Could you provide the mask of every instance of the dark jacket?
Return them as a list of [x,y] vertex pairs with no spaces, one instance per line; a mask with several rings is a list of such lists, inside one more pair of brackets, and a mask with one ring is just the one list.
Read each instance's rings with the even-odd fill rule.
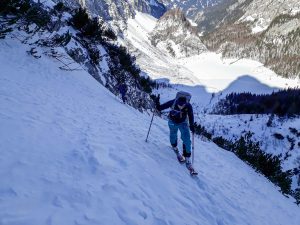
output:
[[[186,103],[185,107],[184,108],[180,110],[177,104],[175,104],[174,109],[171,110],[169,114],[169,118],[174,122],[177,123],[181,123],[185,121],[186,121],[188,115],[189,120],[189,124],[192,125],[194,124],[194,118],[192,105],[190,103]],[[170,108],[173,106],[175,99],[173,99],[159,106],[159,109],[160,111],[165,109]]]

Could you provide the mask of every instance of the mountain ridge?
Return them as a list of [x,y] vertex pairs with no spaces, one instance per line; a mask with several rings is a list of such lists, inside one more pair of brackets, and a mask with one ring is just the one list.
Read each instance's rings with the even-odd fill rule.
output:
[[166,48],[170,55],[174,57],[178,57],[183,56],[187,57],[193,55],[199,54],[206,51],[206,48],[202,42],[200,37],[195,26],[194,28],[186,18],[184,13],[179,8],[175,8],[168,11],[157,21],[157,24],[151,33],[149,34],[151,42],[156,47],[158,44],[165,45],[160,48]]

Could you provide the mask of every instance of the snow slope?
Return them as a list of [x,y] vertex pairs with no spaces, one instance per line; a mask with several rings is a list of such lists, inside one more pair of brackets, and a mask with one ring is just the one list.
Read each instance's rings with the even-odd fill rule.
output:
[[[290,128],[299,129],[300,125],[300,117],[297,117],[289,119],[280,119],[275,116],[272,122],[272,126],[266,126],[271,116],[265,115],[253,115],[249,114],[237,115],[209,115],[201,114],[195,119],[210,132],[215,137],[221,136],[229,140],[236,140],[243,136],[249,131],[253,133],[252,140],[259,142],[262,150],[275,155],[282,155],[283,164],[282,165],[284,171],[296,168],[300,168],[300,136],[290,131]],[[293,183],[292,188],[294,189],[299,186],[300,178],[299,174],[298,175],[293,176]],[[278,134],[282,135],[282,140],[280,140],[273,135]]]
[[298,225],[300,220],[300,209],[289,199],[280,194],[276,187],[230,153],[217,148],[214,144],[205,142],[196,138],[195,168],[200,172],[197,179],[191,178],[184,166],[178,164],[168,145],[168,129],[165,120],[155,118],[148,144],[145,139],[151,117],[120,103],[119,99],[115,97],[84,71],[75,71],[71,72],[59,70],[57,63],[45,56],[37,60],[25,53],[30,47],[13,40],[0,40],[0,61],[1,65],[0,88],[0,225],[6,225],[81,224],[85,225],[102,224],[165,224],[238,225],[248,224],[255,225],[283,224]]

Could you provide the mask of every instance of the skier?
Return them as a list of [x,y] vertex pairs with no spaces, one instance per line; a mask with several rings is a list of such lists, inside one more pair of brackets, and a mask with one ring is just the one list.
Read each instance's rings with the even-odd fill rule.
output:
[[121,95],[123,103],[125,104],[126,100],[127,100],[126,95],[127,91],[127,87],[125,83],[121,83],[118,87],[118,89]]
[[[190,158],[191,154],[191,149],[190,131],[194,133],[194,118],[192,105],[189,102],[191,95],[185,92],[178,92],[176,98],[165,103],[161,105],[158,103],[156,107],[160,111],[165,110],[163,109],[171,108],[169,115],[169,119],[168,124],[170,132],[170,142],[173,149],[177,155],[178,160],[182,163],[185,162],[187,167],[190,171],[193,170]],[[180,129],[181,137],[183,144],[183,157],[179,152],[177,145],[177,133]],[[188,126],[187,116],[189,121],[189,125]]]

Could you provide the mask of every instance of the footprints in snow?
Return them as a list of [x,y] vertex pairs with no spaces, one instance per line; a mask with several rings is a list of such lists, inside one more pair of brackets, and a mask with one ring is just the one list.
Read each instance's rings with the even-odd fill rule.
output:
[[94,155],[92,152],[86,151],[81,152],[80,150],[76,150],[76,149],[72,151],[71,152],[66,158],[66,160],[69,162],[67,163],[73,167],[73,171],[80,171],[85,170],[93,174],[94,174],[98,171],[100,164],[98,160]]

